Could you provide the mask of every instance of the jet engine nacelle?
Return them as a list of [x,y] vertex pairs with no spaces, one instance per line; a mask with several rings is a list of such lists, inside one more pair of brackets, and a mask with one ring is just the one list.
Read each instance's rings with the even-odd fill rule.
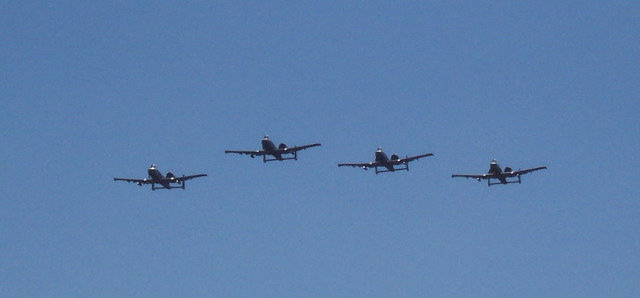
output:
[[286,144],[282,143],[280,143],[278,147],[278,149],[286,149],[288,148]]
[[175,178],[175,176],[172,172],[168,172],[166,175],[166,178],[170,179]]
[[392,154],[390,160],[398,160],[400,159],[398,155],[396,154]]
[[512,172],[512,168],[508,167],[505,167],[504,171],[507,172]]

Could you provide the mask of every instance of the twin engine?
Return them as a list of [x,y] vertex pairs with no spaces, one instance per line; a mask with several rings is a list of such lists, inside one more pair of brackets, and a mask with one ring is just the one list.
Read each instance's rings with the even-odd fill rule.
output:
[[280,143],[278,147],[278,149],[282,149],[280,150],[286,149],[288,148],[286,144],[282,143]]
[[180,185],[182,184],[181,181],[177,180],[173,180],[177,177],[171,172],[167,172],[166,177],[167,179],[171,179],[170,183],[176,183]]
[[396,154],[392,154],[390,160],[391,160],[395,161],[400,159],[400,157]]

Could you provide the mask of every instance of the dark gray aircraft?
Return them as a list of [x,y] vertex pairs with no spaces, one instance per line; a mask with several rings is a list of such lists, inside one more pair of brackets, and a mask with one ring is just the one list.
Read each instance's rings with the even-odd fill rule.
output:
[[[521,175],[543,169],[547,169],[547,166],[538,167],[527,169],[522,170],[514,171],[509,167],[505,167],[503,171],[496,161],[497,160],[493,159],[490,165],[489,170],[487,174],[453,174],[451,178],[458,177],[472,178],[480,181],[484,179],[488,180],[488,186],[499,184],[521,183]],[[517,177],[519,180],[509,181],[506,179],[512,177]],[[495,179],[499,181],[492,183],[490,179]]]
[[[347,166],[355,167],[359,167],[365,170],[369,168],[374,168],[376,174],[386,172],[391,172],[403,170],[409,170],[409,162],[419,159],[424,157],[433,156],[433,153],[429,153],[410,157],[401,158],[396,154],[392,154],[390,159],[383,151],[380,147],[375,151],[375,161],[368,163],[344,163],[338,164],[338,167]],[[378,167],[385,167],[387,170],[378,170]],[[404,167],[398,168],[393,167],[397,165],[404,165]]]
[[[289,148],[284,143],[280,143],[277,148],[267,135],[261,141],[263,150],[245,151],[229,150],[225,150],[225,154],[230,153],[234,153],[242,155],[249,155],[252,159],[256,156],[262,156],[264,164],[265,162],[278,160],[279,161],[288,160],[292,159],[297,160],[297,152],[312,147],[321,146],[321,144],[319,143],[301,146],[296,146]],[[283,157],[284,154],[292,154],[294,157]],[[267,159],[265,155],[270,155],[274,157],[273,159]]]
[[[165,189],[180,188],[185,189],[186,184],[186,180],[188,180],[199,177],[208,176],[207,174],[200,174],[178,177],[176,177],[173,173],[169,172],[164,177],[161,172],[152,164],[148,170],[148,179],[141,179],[119,178],[113,178],[114,181],[125,181],[130,183],[132,182],[138,184],[140,187],[144,184],[151,184],[152,190],[161,189]],[[171,186],[171,182],[179,185],[181,186]],[[156,187],[155,184],[160,184],[162,187]]]

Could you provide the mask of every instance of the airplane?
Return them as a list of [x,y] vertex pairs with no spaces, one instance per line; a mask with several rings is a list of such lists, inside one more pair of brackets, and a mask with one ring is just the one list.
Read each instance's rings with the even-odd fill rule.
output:
[[[375,152],[375,161],[368,163],[344,163],[338,164],[338,167],[347,166],[355,167],[359,167],[365,170],[369,168],[374,168],[376,174],[381,173],[388,172],[392,172],[402,170],[409,170],[409,162],[425,157],[431,156],[435,155],[433,153],[429,153],[410,157],[401,158],[396,154],[392,154],[390,159],[383,151],[379,146]],[[387,170],[378,170],[378,167],[385,167]],[[404,165],[404,167],[399,168],[395,168],[396,165]]]
[[[451,178],[459,177],[472,178],[480,181],[484,179],[488,180],[488,186],[499,184],[521,183],[521,175],[540,170],[548,168],[544,166],[521,170],[514,171],[509,167],[505,167],[503,171],[494,158],[490,165],[489,170],[487,174],[453,174]],[[519,180],[509,181],[506,179],[512,177],[517,177]],[[499,182],[492,183],[491,179],[499,180]]]
[[[148,170],[148,177],[150,178],[144,179],[116,178],[113,178],[114,181],[125,181],[130,183],[133,182],[140,186],[144,184],[151,184],[153,190],[159,189],[163,189],[182,188],[184,191],[186,184],[186,180],[205,176],[209,176],[206,174],[200,174],[178,177],[176,177],[173,173],[169,172],[164,177],[161,172],[152,164]],[[171,186],[171,183],[175,183],[181,186]],[[162,187],[156,187],[155,184],[160,184]]]
[[[234,153],[242,155],[249,155],[252,159],[256,156],[262,156],[263,162],[264,163],[271,161],[279,161],[288,160],[292,159],[297,160],[297,152],[312,147],[321,146],[320,143],[311,144],[302,146],[296,146],[289,148],[284,143],[280,143],[277,148],[267,135],[261,141],[263,150],[245,151],[229,150],[225,150],[225,154],[230,153]],[[284,154],[292,154],[294,157],[283,157]],[[270,155],[275,157],[271,159],[267,159],[266,155]]]

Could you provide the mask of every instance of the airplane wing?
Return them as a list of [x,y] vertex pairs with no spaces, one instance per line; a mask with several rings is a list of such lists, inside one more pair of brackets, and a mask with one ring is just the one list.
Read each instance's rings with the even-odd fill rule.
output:
[[247,151],[228,150],[225,150],[225,154],[229,153],[233,153],[243,155],[257,156],[261,156],[266,154],[266,152],[261,150]]
[[494,175],[492,174],[454,174],[453,173],[452,178],[459,177],[469,178],[478,179],[485,179],[494,178]]
[[344,163],[338,164],[338,167],[346,166],[357,167],[367,169],[365,168],[370,168],[378,166],[380,166],[379,163],[373,162],[369,162],[371,163]]
[[397,161],[399,163],[405,163],[420,159],[426,157],[435,155],[432,153],[428,153],[426,154],[425,154],[409,157],[404,158]]
[[318,146],[322,146],[321,145],[320,143],[314,143],[316,144],[312,144],[301,146],[295,146],[291,148],[287,148],[282,150],[283,154],[285,152],[295,152],[309,148]]
[[547,169],[546,165],[541,167],[538,167],[527,169],[515,171],[505,173],[503,174],[507,174],[511,177],[517,176],[544,169]]
[[114,181],[125,181],[129,183],[134,182],[132,183],[143,184],[149,184],[153,182],[152,179],[139,179],[121,178],[113,178]]
[[179,177],[175,177],[175,180],[179,182],[192,179],[195,178],[201,177],[208,176],[207,174],[197,174],[195,175],[191,175]]

